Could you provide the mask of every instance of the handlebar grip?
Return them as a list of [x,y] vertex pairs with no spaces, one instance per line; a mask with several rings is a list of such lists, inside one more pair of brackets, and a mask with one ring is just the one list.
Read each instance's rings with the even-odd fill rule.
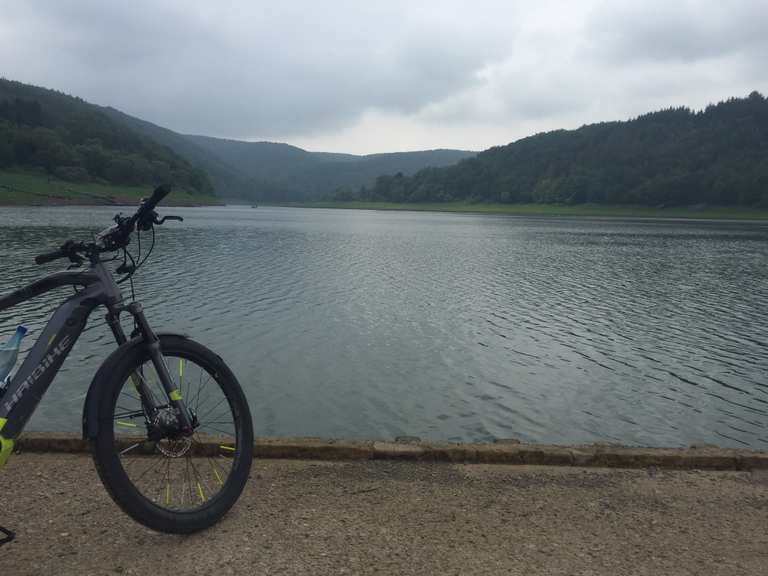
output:
[[152,195],[145,203],[142,207],[144,211],[149,212],[153,210],[171,191],[170,186],[164,184],[157,187],[154,191]]
[[57,251],[36,256],[34,260],[37,265],[40,265],[57,260],[66,256],[61,249]]

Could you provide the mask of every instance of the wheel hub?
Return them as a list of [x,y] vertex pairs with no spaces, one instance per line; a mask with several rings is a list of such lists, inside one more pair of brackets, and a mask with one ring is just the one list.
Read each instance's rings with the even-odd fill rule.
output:
[[178,420],[173,408],[167,407],[158,411],[152,420],[150,439],[154,439],[157,447],[160,452],[169,457],[177,458],[183,456],[187,453],[191,446],[192,441],[190,436],[181,434],[178,424]]

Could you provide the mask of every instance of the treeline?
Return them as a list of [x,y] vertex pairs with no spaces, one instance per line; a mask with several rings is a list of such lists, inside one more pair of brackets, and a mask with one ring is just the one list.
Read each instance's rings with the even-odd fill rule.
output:
[[[443,149],[411,152],[376,154],[361,156],[339,153],[310,152],[297,147],[281,143],[265,142],[246,142],[199,136],[187,136],[188,142],[196,145],[227,164],[248,183],[243,188],[243,194],[257,201],[310,201],[322,199],[343,190],[354,191],[363,186],[373,186],[377,175],[401,172],[408,175],[428,166],[436,167],[449,165],[476,154],[468,151]],[[218,188],[224,188],[218,175],[210,172]],[[186,150],[179,147],[178,152],[185,155]]]
[[754,91],[746,98],[734,98],[695,112],[687,108],[673,108],[647,114],[626,122],[609,122],[590,125],[572,131],[560,130],[528,137],[505,146],[495,147],[449,167],[424,169],[409,177],[400,174],[378,177],[374,186],[339,196],[339,200],[407,202],[436,202],[459,201],[513,203],[601,203],[661,206],[704,204],[721,205],[768,206],[768,100]]
[[427,166],[446,166],[476,153],[458,150],[437,150],[357,156],[352,154],[311,152],[284,143],[268,142],[249,142],[195,135],[183,135],[126,114],[111,108],[102,108],[104,112],[113,120],[169,148],[194,165],[203,168],[210,177],[218,196],[254,202],[297,202],[322,200],[341,190],[353,192],[364,186],[372,186],[378,175],[397,173],[412,174]]
[[171,150],[113,120],[98,107],[79,99],[57,92],[0,78],[0,170],[14,169],[43,171],[53,177],[75,182],[100,182],[123,185],[152,185],[162,182],[170,182],[176,187],[202,193],[212,193],[212,185],[206,172],[194,166]]

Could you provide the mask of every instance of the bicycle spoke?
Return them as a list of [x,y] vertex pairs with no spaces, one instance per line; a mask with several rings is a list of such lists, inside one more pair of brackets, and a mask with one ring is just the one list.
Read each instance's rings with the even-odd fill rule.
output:
[[211,412],[217,408],[225,401],[226,401],[226,397],[223,397],[217,404],[204,415],[197,418],[201,421],[205,419]]
[[200,423],[200,427],[214,425],[227,428],[227,427],[234,426],[234,422],[232,420],[226,421],[217,421],[208,420]]
[[[189,407],[194,407],[198,424],[192,437],[186,439],[182,436],[165,436],[162,427],[173,421],[175,414],[167,400],[158,403],[157,398],[165,398],[166,394],[150,360],[134,372],[123,385],[113,416],[116,445],[115,449],[131,482],[137,490],[156,505],[169,510],[180,511],[191,510],[206,505],[225,487],[232,472],[238,445],[236,420],[227,398],[217,381],[218,377],[187,358],[164,356],[176,386]],[[137,394],[133,379],[142,384],[154,403],[152,416],[145,413],[145,405]],[[153,431],[157,434],[160,426],[160,440],[147,443],[146,435]],[[211,441],[207,438],[216,438],[219,454],[211,451]]]
[[207,428],[218,432],[227,436],[231,435],[232,433],[228,431],[225,431],[215,427],[207,425],[203,425],[199,426],[199,429]]
[[136,443],[131,446],[125,449],[119,453],[121,456],[136,448],[136,447],[140,446],[140,443]]
[[120,394],[121,396],[125,396],[133,400],[140,402],[140,398],[137,396],[135,396],[126,392],[121,392]]
[[211,380],[211,376],[209,373],[208,377],[201,387],[198,388],[196,398],[196,402],[195,411],[199,413],[199,401],[201,392],[210,381]]
[[116,413],[112,416],[114,420],[122,419],[139,418],[144,418],[144,412],[140,410],[130,410],[117,406],[120,408],[127,411],[120,413]]
[[155,459],[138,477],[135,481],[137,483],[151,470],[153,470],[157,468],[163,461],[159,459]]
[[165,505],[169,507],[171,500],[170,473],[171,459],[166,459],[166,463],[165,472],[163,479],[163,481],[160,486],[161,492],[165,497]]
[[200,497],[201,503],[205,502],[206,498],[206,490],[204,490],[200,475],[194,462],[190,456],[188,456],[188,460],[191,466],[197,489],[197,493]]

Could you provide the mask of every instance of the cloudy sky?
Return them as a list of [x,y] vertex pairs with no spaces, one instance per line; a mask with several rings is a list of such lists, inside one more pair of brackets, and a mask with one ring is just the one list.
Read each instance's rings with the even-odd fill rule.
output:
[[177,131],[241,139],[283,141],[314,150],[364,153],[444,147],[480,150],[544,130],[575,127],[600,120],[624,119],[661,107],[687,105],[696,108],[732,96],[744,96],[754,89],[768,94],[768,0],[585,0],[555,1],[353,0],[205,1],[188,0],[76,1],[0,0],[0,76],[61,90],[102,105],[109,105]]

